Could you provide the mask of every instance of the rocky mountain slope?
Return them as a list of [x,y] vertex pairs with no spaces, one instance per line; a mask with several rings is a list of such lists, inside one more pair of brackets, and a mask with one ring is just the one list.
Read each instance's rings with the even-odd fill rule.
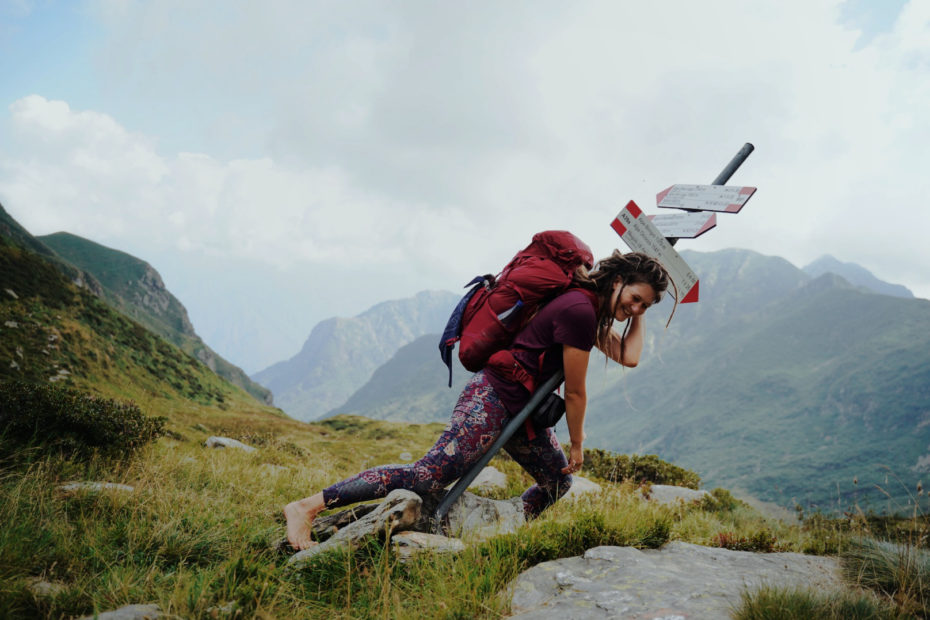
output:
[[312,331],[300,352],[289,360],[278,363],[254,375],[253,379],[271,390],[275,395],[275,404],[295,418],[306,421],[318,418],[344,402],[354,392],[368,381],[375,370],[397,352],[400,347],[427,333],[442,329],[458,299],[455,294],[443,292],[422,292],[414,298],[384,302],[353,318],[332,318],[318,324]]

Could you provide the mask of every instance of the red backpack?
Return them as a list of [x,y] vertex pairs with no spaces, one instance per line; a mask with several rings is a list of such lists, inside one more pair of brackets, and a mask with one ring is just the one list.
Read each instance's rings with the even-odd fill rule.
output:
[[542,305],[567,289],[572,280],[574,271],[580,266],[593,267],[593,256],[589,247],[572,233],[565,231],[545,231],[536,234],[529,245],[512,259],[495,279],[493,275],[478,276],[465,286],[474,286],[461,300],[451,315],[439,344],[442,359],[449,368],[449,384],[451,388],[452,364],[452,350],[459,341],[459,359],[467,370],[475,372],[483,368],[492,354],[507,347],[521,329]]

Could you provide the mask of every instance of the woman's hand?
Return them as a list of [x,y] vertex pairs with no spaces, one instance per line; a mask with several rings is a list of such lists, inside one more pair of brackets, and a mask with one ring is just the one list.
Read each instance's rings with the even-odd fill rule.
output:
[[568,466],[562,469],[560,473],[567,474],[573,474],[580,470],[584,461],[583,448],[581,443],[572,443],[570,449]]

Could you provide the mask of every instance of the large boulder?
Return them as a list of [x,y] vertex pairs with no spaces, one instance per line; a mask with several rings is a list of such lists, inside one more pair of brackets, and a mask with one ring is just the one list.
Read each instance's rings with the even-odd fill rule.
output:
[[686,618],[690,620],[728,618],[745,590],[753,590],[763,585],[779,587],[809,587],[818,590],[838,590],[844,588],[837,559],[792,553],[753,553],[706,547],[682,542],[672,542],[659,549],[651,550],[606,546],[590,549],[582,556],[541,563],[522,573],[511,585],[513,616],[527,620],[561,617],[577,620],[600,618]]

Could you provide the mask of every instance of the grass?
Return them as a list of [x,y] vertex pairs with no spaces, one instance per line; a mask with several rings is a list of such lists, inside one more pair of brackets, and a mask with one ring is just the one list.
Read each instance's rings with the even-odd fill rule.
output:
[[[809,524],[793,525],[767,519],[721,489],[702,504],[663,507],[635,499],[633,482],[617,484],[602,480],[603,492],[576,502],[560,502],[517,532],[473,545],[457,556],[423,555],[403,564],[381,541],[318,556],[308,569],[293,573],[271,546],[284,534],[280,506],[372,464],[404,460],[403,453],[418,455],[430,446],[443,425],[412,425],[345,416],[315,424],[303,424],[256,405],[209,404],[152,397],[142,409],[167,417],[167,436],[120,457],[98,453],[78,459],[49,453],[37,446],[19,448],[0,438],[0,613],[0,618],[78,617],[135,603],[154,603],[169,614],[187,618],[240,617],[275,618],[495,618],[508,614],[507,583],[538,562],[576,555],[595,545],[616,545],[655,548],[672,539],[722,547],[727,540],[745,542],[745,548],[762,551],[815,551],[853,555],[854,541],[875,527],[862,518],[853,525],[809,517]],[[923,610],[922,589],[901,589],[902,570],[896,568],[891,584],[865,576],[890,572],[875,560],[861,563],[852,578],[879,591],[879,601],[867,597],[883,615],[853,615],[858,599],[790,603],[800,609],[809,604],[840,610],[813,617],[888,617]],[[763,611],[785,599],[808,600],[808,594],[763,591],[747,596],[747,617],[782,617]],[[73,480],[113,481],[134,487],[134,492],[62,493],[57,487]],[[511,485],[498,496],[511,498],[531,483],[516,463],[500,456],[492,463],[507,474]],[[204,448],[203,440],[213,434],[230,436],[261,448],[255,453]],[[29,588],[36,579],[60,585],[58,593],[37,596]],[[924,573],[918,571],[908,583],[923,583]],[[888,531],[914,532],[899,523]]]

